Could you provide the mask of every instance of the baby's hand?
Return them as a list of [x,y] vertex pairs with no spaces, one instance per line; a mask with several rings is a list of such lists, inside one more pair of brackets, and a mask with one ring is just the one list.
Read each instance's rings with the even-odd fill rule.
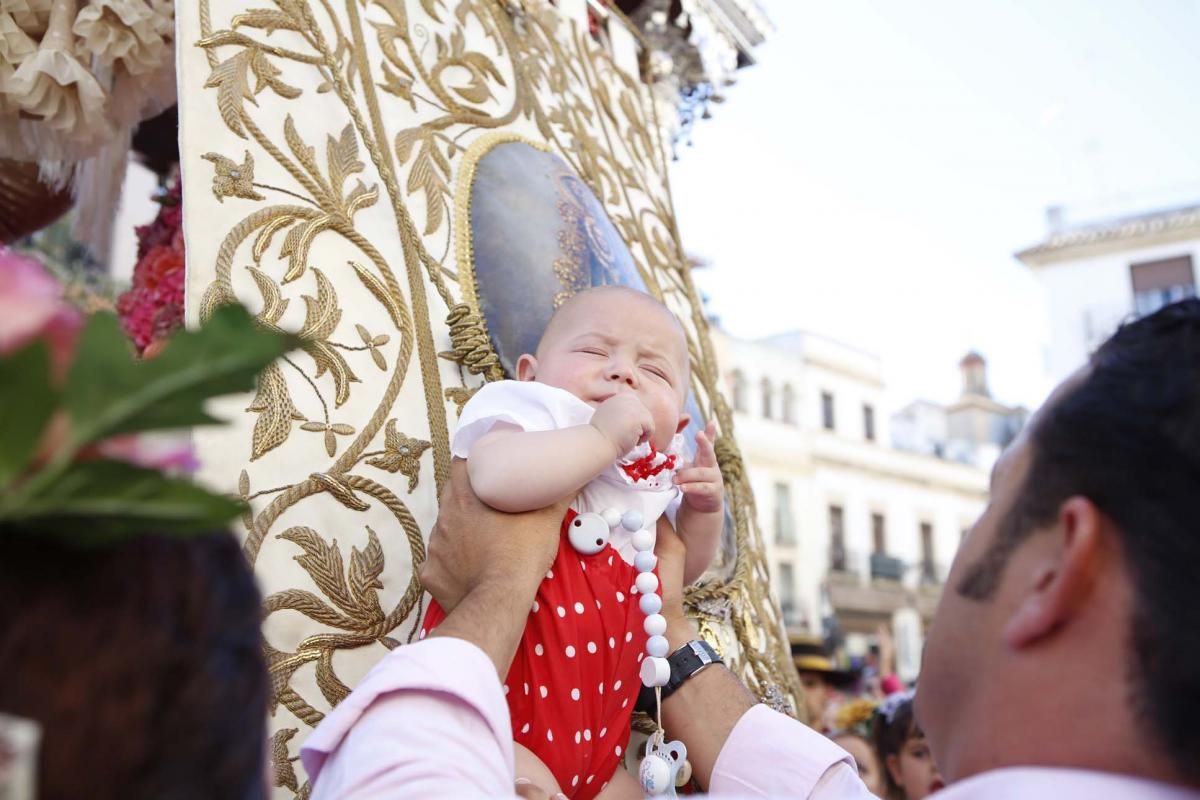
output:
[[716,432],[715,421],[710,421],[705,431],[698,432],[696,436],[696,457],[689,466],[676,472],[675,481],[684,494],[683,502],[697,512],[710,513],[722,511],[724,502],[723,481],[717,462],[713,442]]
[[653,436],[653,420],[649,411],[636,395],[630,392],[621,392],[606,400],[598,406],[590,421],[592,425],[602,432],[615,449],[615,457],[619,458],[629,452],[640,442]]

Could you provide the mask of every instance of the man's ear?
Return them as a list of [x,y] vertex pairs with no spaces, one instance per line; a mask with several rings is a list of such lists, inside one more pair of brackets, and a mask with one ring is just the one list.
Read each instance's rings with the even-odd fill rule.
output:
[[1025,594],[1003,630],[1005,644],[1017,650],[1036,643],[1071,621],[1089,601],[1103,566],[1105,517],[1092,501],[1083,496],[1073,496],[1062,504],[1053,530],[1047,534],[1058,538],[1035,565],[1024,590]]
[[535,379],[537,366],[537,360],[532,354],[524,354],[519,357],[516,366],[516,376],[518,381],[531,381]]
[[680,433],[689,425],[691,420],[690,415],[686,412],[682,412],[677,426],[676,433]]

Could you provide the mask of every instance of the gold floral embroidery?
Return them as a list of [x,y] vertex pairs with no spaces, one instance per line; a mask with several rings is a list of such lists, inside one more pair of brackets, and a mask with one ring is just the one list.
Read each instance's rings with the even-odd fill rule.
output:
[[398,471],[409,479],[409,494],[417,487],[421,455],[432,446],[430,442],[414,438],[397,431],[395,418],[387,421],[385,436],[385,453],[367,460],[368,464],[393,473]]
[[266,199],[254,189],[254,163],[252,155],[247,151],[240,165],[228,158],[216,153],[206,153],[201,157],[214,164],[215,172],[213,179],[213,194],[220,203],[227,197],[232,197],[258,201]]

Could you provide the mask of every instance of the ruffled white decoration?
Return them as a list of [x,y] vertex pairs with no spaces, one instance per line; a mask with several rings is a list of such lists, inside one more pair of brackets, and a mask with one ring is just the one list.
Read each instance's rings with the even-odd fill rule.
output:
[[76,8],[75,0],[55,0],[48,28],[36,52],[25,58],[9,82],[9,99],[15,101],[25,118],[31,118],[32,125],[21,125],[26,147],[35,148],[41,159],[69,159],[73,154],[94,152],[111,134],[111,127],[104,112],[108,95],[92,73],[76,58],[71,28]]
[[76,198],[84,207],[76,220],[75,235],[100,255],[107,251],[111,210],[119,200],[130,139],[137,124],[169,107],[176,100],[174,60],[174,4],[172,0],[0,0],[0,157],[37,162],[43,181],[59,187],[71,182]]

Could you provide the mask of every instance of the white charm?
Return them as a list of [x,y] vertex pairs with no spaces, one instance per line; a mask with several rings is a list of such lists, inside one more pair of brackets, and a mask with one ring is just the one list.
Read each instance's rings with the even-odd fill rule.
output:
[[656,594],[643,594],[639,600],[639,606],[643,614],[650,615],[659,613],[662,608],[662,602],[660,597]]
[[655,533],[647,529],[639,529],[632,534],[631,539],[631,543],[634,549],[639,552],[643,552],[652,551],[655,543]]
[[622,518],[622,514],[618,509],[612,508],[606,508],[600,513],[609,528],[613,528],[620,524]]
[[665,744],[661,744],[660,733],[650,739],[648,753],[642,760],[639,771],[639,779],[643,789],[649,797],[676,797],[675,789],[679,773],[686,763],[687,753],[686,745],[679,741],[673,741]]
[[643,685],[651,688],[665,686],[670,678],[670,666],[666,658],[653,656],[643,660],[640,670],[640,677]]
[[647,652],[650,656],[660,658],[665,658],[668,653],[669,645],[667,640],[664,636],[658,635],[652,635],[647,642]]
[[629,510],[622,515],[620,519],[620,524],[628,531],[633,532],[642,528],[643,524],[643,516],[640,511],[634,510]]
[[644,630],[649,637],[657,636],[665,634],[666,628],[666,622],[665,617],[660,614],[656,613],[647,616],[644,622]]
[[657,564],[657,556],[652,552],[648,551],[636,552],[634,560],[634,566],[640,572],[649,572],[653,571]]
[[601,514],[588,512],[577,515],[568,526],[568,538],[570,543],[575,550],[584,555],[592,555],[598,553],[606,547],[610,538],[610,528]]
[[635,578],[635,585],[638,591],[644,595],[651,594],[657,591],[659,585],[659,581],[656,575],[652,572],[642,572]]

